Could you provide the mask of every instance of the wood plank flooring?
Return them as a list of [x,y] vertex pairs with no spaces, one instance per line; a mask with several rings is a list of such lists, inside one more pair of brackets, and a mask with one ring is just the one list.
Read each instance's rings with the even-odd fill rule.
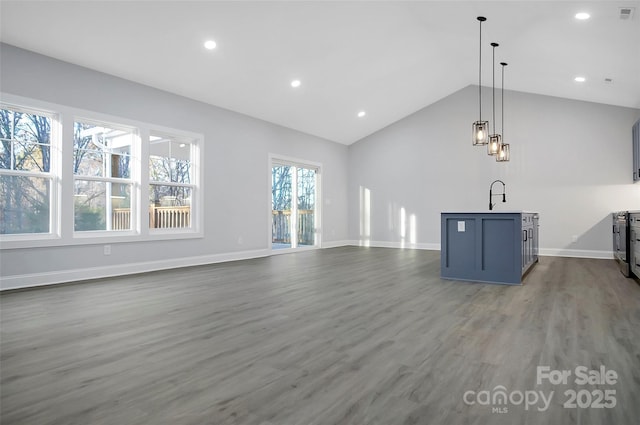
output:
[[[345,247],[14,292],[0,295],[0,422],[4,425],[148,425],[246,424],[253,425],[380,424],[637,424],[640,411],[640,285],[620,274],[613,261],[543,257],[520,287],[447,281],[439,279],[439,251]],[[567,384],[535,383],[537,366],[573,371],[578,365],[598,370],[601,364],[619,374],[615,385],[577,385],[572,375]],[[542,402],[526,408],[524,404],[467,404],[462,400],[466,391],[473,402],[483,390],[495,394],[501,385],[510,396],[519,391],[555,392],[547,409],[539,412]],[[566,390],[615,390],[615,408],[565,408]],[[493,412],[492,407],[507,408],[506,413]]]

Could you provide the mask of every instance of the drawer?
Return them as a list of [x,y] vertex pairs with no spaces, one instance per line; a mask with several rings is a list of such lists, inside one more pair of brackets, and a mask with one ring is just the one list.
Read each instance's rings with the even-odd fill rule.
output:
[[631,227],[630,228],[630,244],[632,248],[634,245],[637,252],[640,246],[640,226],[633,226]]
[[631,272],[640,279],[640,215],[634,213],[631,217],[630,236],[630,253],[629,264]]

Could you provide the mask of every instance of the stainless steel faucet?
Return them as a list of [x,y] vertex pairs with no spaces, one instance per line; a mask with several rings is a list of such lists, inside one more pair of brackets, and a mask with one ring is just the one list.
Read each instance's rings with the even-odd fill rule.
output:
[[498,182],[502,184],[503,187],[502,200],[503,203],[506,203],[506,186],[504,182],[500,180],[496,180],[491,183],[490,187],[489,202],[489,208],[490,212],[492,210],[494,205],[495,205],[492,201],[493,196],[500,196],[500,194],[493,195],[492,192],[493,185]]

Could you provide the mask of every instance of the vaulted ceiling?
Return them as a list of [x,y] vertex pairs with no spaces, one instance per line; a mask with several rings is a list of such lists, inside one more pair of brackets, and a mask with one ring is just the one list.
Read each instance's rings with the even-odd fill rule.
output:
[[[478,15],[488,17],[483,26],[483,85],[491,86],[491,42],[499,42],[495,60],[508,62],[505,80],[507,89],[640,108],[640,1],[407,1],[59,1],[3,0],[0,4],[0,38],[2,42],[218,106],[348,145],[470,84],[478,84]],[[620,7],[632,9],[631,19],[620,18]],[[217,47],[209,51],[203,45],[206,40],[215,40]],[[591,19],[577,20],[574,14],[588,11]],[[579,75],[587,79],[580,84],[573,79]],[[300,80],[300,87],[291,87],[292,80]]]

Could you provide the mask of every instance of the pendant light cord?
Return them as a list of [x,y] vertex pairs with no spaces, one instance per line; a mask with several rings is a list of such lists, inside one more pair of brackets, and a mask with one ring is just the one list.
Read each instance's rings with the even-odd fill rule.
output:
[[497,43],[491,43],[492,48],[493,46],[492,68],[492,86],[493,84],[492,91],[492,96],[493,116],[493,132],[494,136],[496,134],[495,127],[495,47],[497,47],[500,45]]
[[482,59],[481,49],[482,43],[482,20],[479,19],[479,24],[480,29],[479,38],[479,85],[478,83],[479,91],[479,122],[483,121],[482,120],[482,111],[481,88],[481,81]]
[[502,86],[501,93],[502,97],[501,114],[501,121],[502,131],[501,129],[502,139],[504,143],[504,71],[505,67],[507,64],[503,62],[501,63],[502,67]]
[[493,83],[492,93],[493,123],[493,132],[494,136],[496,134],[495,125],[495,47],[497,47],[493,44],[492,68],[492,85]]

